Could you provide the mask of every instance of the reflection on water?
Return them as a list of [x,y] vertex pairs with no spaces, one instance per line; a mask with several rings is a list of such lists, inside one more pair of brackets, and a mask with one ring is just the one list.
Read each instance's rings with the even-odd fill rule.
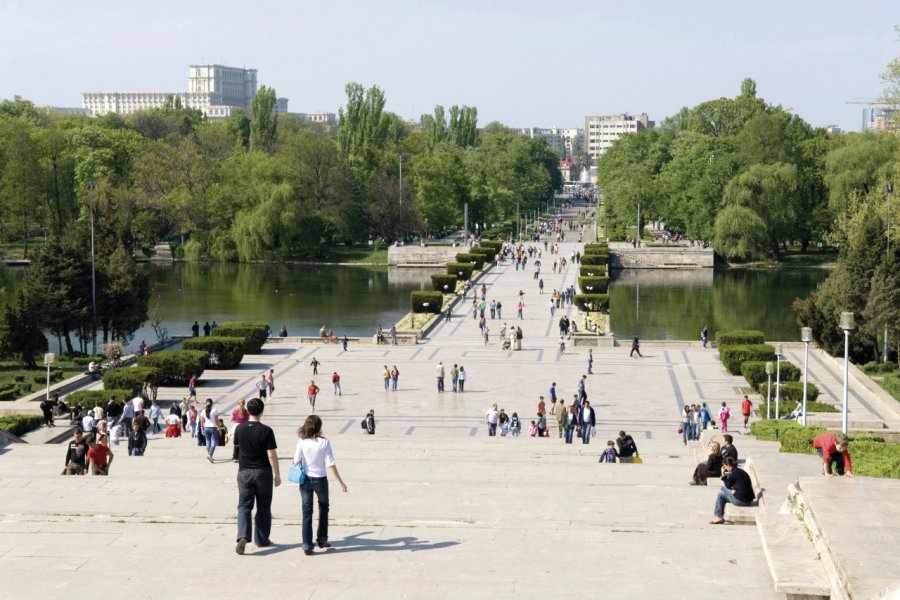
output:
[[799,340],[799,328],[791,305],[796,297],[804,297],[817,288],[828,275],[828,271],[820,269],[784,269],[772,271],[740,270],[717,271],[703,270],[625,270],[613,272],[610,288],[611,330],[620,339],[637,335],[643,339],[697,340],[702,326],[707,325],[712,339],[716,331],[724,329],[760,329],[769,340]]

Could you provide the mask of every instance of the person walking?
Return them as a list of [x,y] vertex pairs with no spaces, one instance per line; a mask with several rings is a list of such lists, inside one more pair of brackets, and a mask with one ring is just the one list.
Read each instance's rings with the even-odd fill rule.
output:
[[275,387],[274,384],[274,369],[270,369],[266,376],[267,389],[268,397],[271,398],[273,397]]
[[707,348],[708,342],[708,332],[707,325],[706,327],[705,324],[700,333],[701,340],[702,342],[703,348]]
[[488,424],[488,435],[492,437],[496,436],[496,431],[499,419],[499,413],[498,409],[497,404],[492,404],[492,407],[486,412],[485,417],[485,423]]
[[132,428],[129,433],[128,442],[128,452],[129,456],[143,456],[145,453],[147,445],[147,437],[144,431],[138,423],[132,423]]
[[464,366],[460,365],[458,375],[458,385],[459,393],[464,393],[465,383],[467,379],[467,374],[464,368]]
[[731,418],[731,414],[730,410],[727,406],[726,402],[722,401],[721,406],[718,414],[721,425],[721,432],[728,432],[728,422]]
[[347,350],[349,340],[347,336],[345,335],[344,335],[341,341],[343,350],[344,351],[346,352]]
[[437,384],[437,392],[444,392],[444,383],[445,371],[443,363],[439,362],[435,369]]
[[332,546],[328,541],[329,490],[327,474],[331,473],[337,481],[343,492],[349,491],[337,469],[330,441],[322,435],[322,422],[318,415],[310,415],[298,431],[299,438],[293,458],[293,465],[302,465],[305,470],[305,478],[300,487],[302,510],[302,538],[305,555],[313,555],[312,521],[314,493],[318,502],[318,523],[316,537],[316,542],[319,548],[328,548]]
[[747,429],[749,420],[752,412],[753,404],[746,393],[743,398],[742,405],[743,425],[744,429]]
[[156,434],[162,431],[162,428],[159,422],[162,417],[162,411],[158,404],[158,400],[153,400],[149,411],[149,415],[151,422],[152,433]]
[[201,423],[206,442],[207,457],[210,464],[214,462],[213,456],[218,442],[217,428],[218,424],[218,412],[213,406],[213,400],[208,398],[204,409],[200,414]]
[[384,390],[387,391],[389,390],[390,380],[390,370],[387,365],[383,365],[383,376]]
[[583,375],[579,381],[577,387],[578,395],[578,399],[579,403],[583,403],[587,400],[586,389],[586,380],[587,376]]
[[310,364],[310,365],[313,369],[313,374],[316,375],[318,374],[318,368],[321,364],[314,356]]
[[458,378],[459,372],[457,364],[454,364],[450,372],[452,391],[454,393],[458,392]]
[[107,439],[105,435],[99,435],[90,442],[90,447],[86,456],[86,471],[89,467],[93,476],[108,476],[110,467],[113,460],[114,456],[107,443]]
[[640,456],[633,437],[624,431],[620,431],[616,440],[620,462],[625,463],[634,463],[634,456]]
[[[234,432],[234,447],[239,448],[237,482],[239,494],[237,512],[237,538],[236,553],[240,555],[244,554],[246,544],[253,538],[257,547],[265,547],[271,545],[270,535],[271,529],[271,505],[274,487],[278,487],[281,483],[277,452],[276,438],[272,429],[260,421],[264,408],[264,401],[254,398],[247,403],[248,420],[238,425]],[[256,514],[251,525],[251,515],[255,504]]]
[[565,434],[565,424],[568,412],[568,411],[563,401],[555,405],[551,408],[551,412],[555,411],[555,415],[558,425],[558,437],[563,438]]
[[339,396],[343,395],[342,394],[341,383],[340,384],[341,379],[338,373],[335,371],[332,376],[333,393]]
[[581,428],[582,438],[582,444],[589,444],[591,435],[591,431],[596,424],[595,412],[591,407],[589,401],[584,400],[581,411],[579,415],[579,424]]
[[259,399],[265,400],[267,396],[267,390],[268,386],[265,374],[261,374],[255,385],[258,395]]
[[236,434],[238,426],[249,421],[250,415],[248,410],[245,406],[245,399],[239,399],[237,408],[233,410],[230,418],[232,425],[233,462],[238,462],[239,454],[239,441]]
[[196,374],[192,374],[189,380],[188,385],[188,391],[189,393],[188,398],[194,401],[198,400],[197,399],[196,389],[197,383],[197,378]]
[[566,444],[572,444],[574,433],[578,423],[578,417],[575,406],[570,406],[566,412],[565,410],[563,426]]
[[73,434],[73,440],[69,442],[66,453],[62,475],[86,475],[86,466],[87,454],[90,448],[81,430],[76,428]]
[[395,346],[398,345],[397,342],[397,330],[395,324],[392,324],[390,331],[391,345]]
[[396,391],[399,377],[399,371],[395,364],[390,371],[391,387],[391,391]]
[[589,349],[587,363],[587,374],[593,374],[592,368],[593,366],[593,360],[592,349]]
[[632,340],[630,356],[632,358],[635,352],[638,354],[638,357],[642,357],[639,347],[640,347],[639,338],[635,335]]
[[307,390],[307,395],[312,411],[315,412],[315,407],[317,395],[319,391],[319,387],[316,385],[314,380],[310,380],[310,384]]

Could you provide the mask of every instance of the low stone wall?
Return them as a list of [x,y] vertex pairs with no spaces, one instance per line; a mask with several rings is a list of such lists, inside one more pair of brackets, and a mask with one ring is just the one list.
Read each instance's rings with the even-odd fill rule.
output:
[[609,269],[710,269],[714,267],[714,252],[712,248],[670,247],[651,247],[633,248],[629,243],[609,243]]
[[389,246],[388,251],[388,266],[395,266],[409,265],[414,266],[430,266],[443,267],[446,263],[455,261],[456,254],[466,252],[467,248],[460,246],[432,246],[409,245],[405,246]]

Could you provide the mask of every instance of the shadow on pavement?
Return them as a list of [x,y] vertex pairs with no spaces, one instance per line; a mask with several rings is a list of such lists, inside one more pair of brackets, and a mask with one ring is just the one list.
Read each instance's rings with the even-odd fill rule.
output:
[[410,536],[385,539],[365,538],[361,537],[373,532],[363,532],[346,537],[342,540],[333,542],[330,553],[340,553],[360,551],[372,551],[376,552],[391,551],[409,551],[413,552],[451,547],[460,544],[456,541],[449,541],[432,543]]

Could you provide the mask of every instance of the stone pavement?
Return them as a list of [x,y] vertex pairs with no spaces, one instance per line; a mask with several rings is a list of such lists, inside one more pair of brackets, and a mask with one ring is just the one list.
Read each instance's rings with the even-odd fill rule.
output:
[[[213,466],[190,438],[170,439],[153,435],[145,458],[130,458],[120,445],[109,478],[61,477],[64,446],[20,444],[0,448],[0,567],[4,598],[46,598],[102,588],[107,595],[130,590],[151,599],[215,594],[232,598],[250,592],[302,594],[310,598],[439,598],[552,597],[577,586],[623,598],[718,598],[733,593],[744,599],[777,597],[756,527],[709,525],[717,489],[687,486],[697,460],[676,434],[679,410],[684,402],[738,402],[741,380],[724,373],[713,350],[678,344],[642,345],[643,358],[628,358],[629,348],[594,348],[594,374],[588,377],[587,393],[598,414],[598,434],[589,445],[566,445],[559,439],[487,437],[483,414],[492,402],[519,415],[526,426],[535,416],[537,399],[555,380],[559,397],[569,402],[586,367],[586,347],[559,353],[558,317],[548,314],[549,290],[575,282],[577,265],[555,276],[544,253],[545,295],[540,297],[532,272],[504,265],[482,276],[490,298],[502,299],[504,320],[513,325],[518,291],[526,292],[523,351],[502,351],[497,333],[503,321],[489,321],[493,338],[485,347],[467,303],[420,345],[395,347],[353,343],[345,353],[339,345],[271,345],[233,371],[207,371],[197,392],[230,413],[238,398],[252,397],[254,379],[267,368],[275,368],[276,390],[263,419],[275,428],[284,477],[296,442],[296,430],[309,412],[305,394],[313,355],[322,363],[315,380],[322,389],[317,406],[350,493],[331,487],[331,550],[304,557],[300,544],[299,493],[287,482],[275,491],[273,546],[262,550],[250,544],[245,557],[234,554],[236,486],[230,447],[218,449]],[[601,448],[623,428],[635,436],[644,465],[596,464]],[[469,375],[464,394],[450,392],[449,371],[453,363],[462,364]],[[399,390],[385,392],[381,376],[383,365],[400,369]],[[370,407],[376,409],[377,435],[366,436],[358,424]],[[447,392],[437,393],[434,369],[441,360],[447,368]],[[329,377],[335,369],[342,375],[343,396],[333,395]],[[179,400],[185,389],[162,389],[159,397]],[[574,245],[562,244],[566,258]]]

